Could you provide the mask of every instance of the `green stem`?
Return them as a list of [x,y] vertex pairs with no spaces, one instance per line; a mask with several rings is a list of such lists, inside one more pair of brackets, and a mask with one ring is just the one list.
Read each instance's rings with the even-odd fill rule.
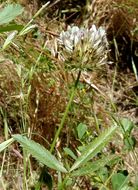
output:
[[25,26],[20,32],[19,34],[20,36],[23,35],[24,31],[34,20],[44,9],[48,6],[50,2],[49,1],[41,7],[32,18]]
[[27,157],[26,152],[27,151],[23,149],[23,162],[24,168],[23,181],[23,189],[28,189],[27,186],[27,182],[26,184],[27,180],[26,181],[27,177],[27,175],[26,177],[27,173],[26,160],[26,155]]
[[77,86],[80,78],[81,72],[82,71],[79,71],[75,84],[72,90],[70,98],[67,106],[63,116],[61,122],[57,131],[54,138],[53,142],[51,146],[50,152],[52,153],[56,144],[56,142],[64,125],[66,118],[68,114],[69,110],[71,106],[71,104],[74,98],[74,96],[76,92]]

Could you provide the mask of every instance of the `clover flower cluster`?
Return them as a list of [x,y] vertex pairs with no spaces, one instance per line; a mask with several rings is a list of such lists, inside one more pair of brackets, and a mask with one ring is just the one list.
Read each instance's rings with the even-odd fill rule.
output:
[[99,27],[98,30],[95,25],[92,25],[92,27],[90,29],[80,28],[76,26],[70,27],[72,26],[68,26],[67,31],[62,31],[60,34],[58,42],[63,46],[68,53],[70,53],[77,52],[78,50],[82,52],[81,55],[83,55],[85,62],[87,62],[91,59],[101,64],[105,63],[107,60],[108,45],[108,43],[105,30],[103,27]]

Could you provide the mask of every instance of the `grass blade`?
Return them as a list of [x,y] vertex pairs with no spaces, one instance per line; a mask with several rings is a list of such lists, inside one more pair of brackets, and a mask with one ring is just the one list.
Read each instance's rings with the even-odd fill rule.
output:
[[13,140],[15,139],[11,138],[5,141],[0,144],[0,152],[2,152],[4,150],[15,141]]
[[7,46],[12,42],[15,37],[17,33],[17,31],[13,31],[15,32],[10,33],[6,40],[5,40],[4,44],[2,48],[3,50],[6,49]]

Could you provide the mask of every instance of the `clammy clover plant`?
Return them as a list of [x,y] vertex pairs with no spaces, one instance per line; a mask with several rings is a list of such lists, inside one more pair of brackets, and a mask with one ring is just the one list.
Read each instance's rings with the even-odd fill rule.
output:
[[[83,72],[88,69],[92,70],[95,65],[99,67],[107,63],[108,44],[105,29],[99,26],[98,30],[94,24],[90,29],[86,28],[80,28],[76,26],[71,27],[69,26],[66,31],[62,31],[57,41],[59,48],[61,59],[68,68],[75,71],[77,74],[76,80],[71,90],[71,94],[67,105],[59,126],[56,133],[52,144],[50,150],[46,149],[41,145],[30,139],[24,135],[16,134],[6,141],[0,144],[0,151],[4,150],[8,147],[14,142],[17,141],[21,146],[26,153],[26,154],[30,154],[37,160],[45,167],[57,171],[59,176],[63,175],[63,179],[59,180],[58,189],[65,189],[68,179],[72,179],[77,176],[87,175],[97,170],[107,164],[108,161],[114,159],[114,156],[111,155],[93,162],[91,160],[103,149],[110,139],[114,134],[117,128],[117,126],[110,127],[110,128],[102,132],[100,135],[87,145],[83,147],[83,151],[80,151],[80,156],[72,154],[71,150],[66,149],[67,152],[73,155],[74,159],[74,163],[68,168],[64,162],[64,159],[60,159],[54,155],[54,151],[58,138],[59,138],[65,123],[70,108],[76,92],[78,83]],[[9,22],[22,12],[22,8],[19,6],[12,6],[4,9],[5,14],[0,14],[0,18],[8,16],[8,11],[17,13],[6,19],[0,22],[2,24]],[[13,26],[16,28],[9,27],[8,30],[15,29],[20,29],[18,35],[24,35],[34,27],[30,25],[32,21],[32,19],[25,27]],[[11,42],[17,33],[15,32],[10,34],[7,38],[3,47],[4,50]],[[41,173],[39,181],[36,186],[36,189],[40,189],[43,182]],[[49,189],[52,189],[52,183],[52,178],[48,178],[51,182],[47,183]],[[83,134],[79,131],[78,133],[80,140]]]

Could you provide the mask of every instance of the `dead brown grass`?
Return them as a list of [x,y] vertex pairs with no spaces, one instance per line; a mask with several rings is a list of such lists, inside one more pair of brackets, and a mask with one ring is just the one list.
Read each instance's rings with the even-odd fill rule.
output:
[[54,136],[55,132],[55,131],[60,121],[61,117],[61,113],[63,113],[66,105],[66,94],[65,87],[63,83],[58,76],[56,72],[54,74],[54,72],[51,74],[45,73],[41,73],[37,75],[34,75],[34,76],[31,83],[31,88],[29,108],[31,128],[32,131],[40,135],[35,135],[35,139],[40,142],[46,146],[48,146],[47,145],[40,136],[45,138],[50,144]]
[[[13,62],[7,59],[3,59],[0,64],[0,106],[4,116],[8,118],[9,122],[8,120],[10,126],[17,128],[17,123],[16,123],[18,116],[19,101],[20,89],[20,82],[19,77],[17,73],[16,67],[13,63]],[[3,125],[3,118],[1,118],[0,120],[1,128]]]

